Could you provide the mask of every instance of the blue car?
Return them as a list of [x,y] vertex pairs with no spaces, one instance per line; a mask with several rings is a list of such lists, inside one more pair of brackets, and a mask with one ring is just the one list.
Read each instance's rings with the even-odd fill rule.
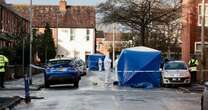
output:
[[64,84],[74,84],[74,87],[78,87],[79,86],[79,82],[81,78],[81,74],[82,74],[78,67],[77,67],[75,63],[75,59],[67,58],[59,58],[57,59],[53,59],[49,60],[49,61],[46,67],[45,72],[45,76],[44,74],[45,80],[45,87],[47,88],[51,86],[49,85]]

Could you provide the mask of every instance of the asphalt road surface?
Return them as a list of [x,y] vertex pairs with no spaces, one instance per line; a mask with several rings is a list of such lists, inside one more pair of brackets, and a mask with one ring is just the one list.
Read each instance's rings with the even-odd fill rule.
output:
[[[54,86],[48,89],[44,89],[44,88],[39,91],[35,92],[31,95],[39,97],[44,97],[44,99],[33,99],[30,104],[26,104],[23,102],[12,110],[200,110],[200,94],[192,93],[185,93],[181,92],[176,89],[168,88],[146,89],[130,88],[126,88],[118,87],[111,85],[112,81],[110,80],[109,84],[104,84],[104,73],[94,72],[87,75],[87,76],[83,77],[80,83],[80,87],[78,89],[74,89],[71,85]],[[112,78],[114,77],[110,77],[110,79]]]

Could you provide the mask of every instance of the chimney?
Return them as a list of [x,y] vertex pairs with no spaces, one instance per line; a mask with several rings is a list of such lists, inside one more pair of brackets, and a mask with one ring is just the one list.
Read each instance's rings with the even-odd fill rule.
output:
[[67,3],[66,0],[60,0],[59,5],[59,9],[61,12],[65,12],[66,10]]

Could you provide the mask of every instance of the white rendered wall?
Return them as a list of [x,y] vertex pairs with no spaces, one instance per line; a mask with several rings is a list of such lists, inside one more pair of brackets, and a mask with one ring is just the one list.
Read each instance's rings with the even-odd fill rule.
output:
[[71,36],[70,32],[70,28],[59,28],[58,31],[58,51],[57,55],[64,55],[64,57],[78,57],[85,61],[85,58],[86,52],[89,52],[89,54],[93,54],[94,53],[95,39],[95,29],[93,28],[88,28],[90,32],[89,35],[90,36],[88,42],[86,39],[87,34],[86,30],[88,29],[84,28],[71,28],[74,29],[74,36],[75,34],[74,40],[70,40],[70,36]]

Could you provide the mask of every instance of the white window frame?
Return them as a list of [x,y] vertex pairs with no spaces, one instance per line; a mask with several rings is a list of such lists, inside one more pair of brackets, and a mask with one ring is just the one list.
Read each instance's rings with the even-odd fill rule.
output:
[[86,29],[86,41],[89,41],[90,39],[90,29]]
[[75,35],[76,29],[72,29],[74,28],[70,29],[70,41],[76,40],[75,39]]
[[[200,4],[202,3],[198,4],[198,26],[201,26],[201,22],[202,18],[201,20],[202,15],[201,12],[202,14],[202,9],[199,8],[202,8],[202,4]],[[208,3],[206,3],[205,6],[205,25],[207,28],[208,24]]]
[[[201,45],[201,42],[195,42],[195,52],[201,52],[201,47],[198,47],[198,45]],[[206,48],[208,48],[208,42],[206,42],[204,43]]]

